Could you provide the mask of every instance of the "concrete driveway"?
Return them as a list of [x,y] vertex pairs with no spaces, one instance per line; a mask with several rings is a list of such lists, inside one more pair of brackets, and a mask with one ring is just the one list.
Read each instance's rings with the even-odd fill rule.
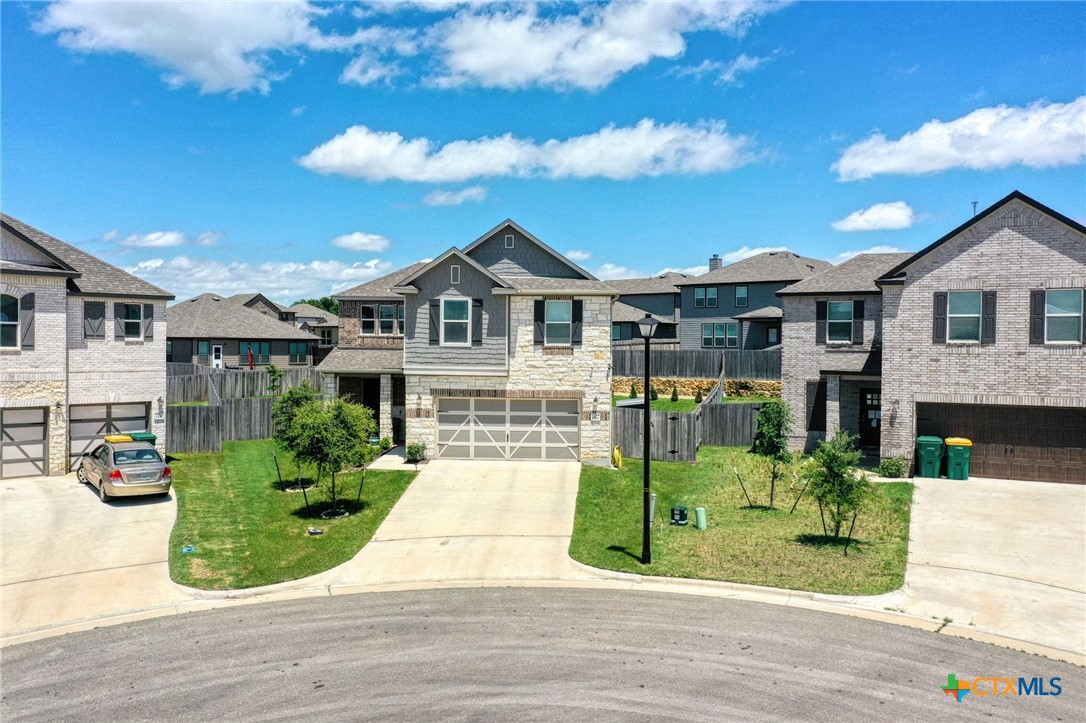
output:
[[0,555],[2,610],[0,614],[0,638],[56,624],[150,608],[190,599],[188,595],[170,581],[167,564],[168,542],[176,511],[175,499],[155,497],[114,500],[104,505],[93,488],[79,484],[74,475],[0,481],[1,536]]
[[580,463],[434,460],[427,463],[366,546],[353,560],[319,577],[320,584],[339,586],[436,581],[529,580],[593,578],[569,560],[568,549],[572,532],[580,468]]
[[952,619],[953,625],[1040,643],[1081,654],[1086,653],[1086,486],[973,478],[967,481],[916,479],[905,588],[886,595],[854,600],[875,607],[895,609],[937,620]]

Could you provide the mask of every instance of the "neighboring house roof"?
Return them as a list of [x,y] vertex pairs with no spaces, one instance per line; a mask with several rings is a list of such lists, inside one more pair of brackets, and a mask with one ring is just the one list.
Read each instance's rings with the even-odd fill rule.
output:
[[462,262],[473,268],[491,280],[498,287],[509,289],[514,288],[509,281],[500,277],[470,257],[463,251],[453,247],[432,261],[423,266],[404,278],[393,290],[402,293],[406,291],[410,293],[416,293],[418,289],[407,289],[414,281],[454,256]]
[[[644,310],[633,307],[619,301],[615,301],[612,306],[612,322],[637,322],[644,318],[646,314]],[[657,320],[660,324],[676,325],[675,321],[652,314],[651,317]]]
[[779,319],[783,316],[781,308],[776,306],[769,306],[736,315],[733,319],[744,320]]
[[[57,267],[51,270],[52,274],[64,273],[70,277],[67,283],[69,294],[137,298],[146,298],[170,300],[174,298],[172,294],[77,248],[16,219],[6,214],[0,214],[3,228],[57,262]],[[5,263],[4,270],[15,270],[15,266],[26,265]]]
[[167,338],[242,339],[260,339],[316,341],[314,335],[296,328],[292,324],[276,319],[238,303],[214,294],[207,293],[167,307]]
[[364,369],[367,373],[384,372],[403,372],[403,349],[356,349],[334,348],[317,367],[321,372],[356,372]]
[[233,295],[225,298],[226,301],[245,305],[258,298],[263,300],[280,311],[285,311],[289,309],[269,299],[259,292],[247,292]]
[[592,279],[576,279],[553,277],[507,276],[501,278],[518,292],[525,294],[543,292],[550,294],[605,295],[616,295],[616,291],[609,282]]
[[296,317],[319,318],[330,319],[336,316],[328,311],[307,303],[299,303],[286,308],[285,311],[290,311],[295,313]]
[[758,254],[699,276],[687,279],[676,284],[680,286],[788,281],[799,281],[833,266],[830,262],[801,256],[790,251],[778,251]]
[[878,278],[879,282],[886,283],[895,283],[901,281],[909,267],[913,265],[953,238],[959,235],[1013,201],[1019,201],[1056,220],[1081,234],[1086,235],[1086,227],[1016,190],[1010,194],[976,215],[966,222],[918,252],[910,256]]
[[881,293],[874,280],[913,255],[909,253],[862,253],[838,265],[789,286],[776,293],[780,296],[858,293]]
[[687,279],[694,279],[692,275],[675,272],[666,272],[666,273],[647,278],[617,279],[608,280],[607,284],[621,295],[659,294],[668,293],[678,294],[680,290],[676,284]]
[[339,328],[339,318],[334,316],[331,317],[317,322],[303,322],[303,326],[309,328]]
[[414,275],[418,271],[428,265],[431,262],[418,262],[392,272],[386,275],[343,291],[333,295],[333,299],[340,300],[393,299],[401,299],[401,295],[391,290],[394,287],[400,285],[403,280]]
[[507,227],[511,227],[523,235],[551,255],[586,279],[596,280],[595,276],[573,262],[565,256],[559,253],[515,222],[510,219],[506,219],[463,249],[464,254],[469,254],[475,248]]

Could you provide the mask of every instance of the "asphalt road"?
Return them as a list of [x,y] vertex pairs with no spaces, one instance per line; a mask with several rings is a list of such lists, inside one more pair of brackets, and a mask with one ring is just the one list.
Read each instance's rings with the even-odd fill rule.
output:
[[[1086,669],[988,645],[844,616],[713,598],[568,589],[470,589],[343,596],[237,607],[156,619],[13,646],[2,650],[2,720],[290,720],[304,717],[325,720],[635,720],[667,717],[681,719],[947,720],[959,718],[1081,720],[1086,706]],[[1060,697],[966,697],[960,704],[940,690],[950,672],[959,677],[1062,677]]]

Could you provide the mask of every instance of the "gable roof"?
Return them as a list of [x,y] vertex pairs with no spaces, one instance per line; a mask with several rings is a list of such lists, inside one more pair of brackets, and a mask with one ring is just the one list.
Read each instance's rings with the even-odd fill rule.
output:
[[596,281],[596,277],[570,260],[565,256],[559,253],[515,222],[510,219],[506,219],[463,249],[464,254],[469,254],[474,249],[507,227],[511,227],[584,278]]
[[678,323],[674,320],[664,318],[654,314],[648,314],[643,310],[626,304],[616,300],[612,305],[612,322],[636,322],[648,315],[655,319],[659,324],[675,325]]
[[263,300],[274,308],[283,311],[287,308],[269,299],[261,293],[257,292],[246,292],[232,295],[224,298],[227,301],[235,303],[245,305],[258,298]]
[[777,292],[777,296],[857,293],[882,293],[874,281],[887,271],[913,255],[910,253],[862,253],[844,262],[789,286]]
[[426,266],[432,262],[418,262],[370,281],[332,295],[337,301],[346,300],[385,299],[398,299],[402,298],[398,293],[391,291],[393,287],[400,285],[402,281]]
[[337,317],[330,312],[310,304],[306,303],[299,303],[284,309],[287,311],[294,312],[296,316],[315,318],[319,318],[330,319]]
[[314,335],[296,328],[288,322],[283,322],[224,297],[209,293],[201,295],[173,305],[167,308],[167,338],[195,338],[214,339],[283,340],[316,341]]
[[775,306],[768,306],[735,315],[733,319],[744,320],[779,319],[783,317],[782,308]]
[[633,295],[644,294],[681,293],[677,284],[688,279],[694,279],[693,275],[676,272],[666,272],[656,276],[644,278],[622,279],[612,279],[607,282],[610,287],[617,290],[620,295]]
[[493,281],[496,286],[507,289],[513,289],[512,285],[473,259],[467,256],[465,252],[453,247],[432,261],[426,264],[401,280],[393,290],[394,291],[410,286],[416,280],[441,264],[448,259],[454,256]]
[[1015,189],[1008,195],[928,246],[912,255],[879,277],[878,283],[898,283],[902,280],[907,269],[950,240],[959,235],[1013,201],[1019,201],[1065,225],[1078,233],[1086,235],[1086,227]]
[[785,281],[799,281],[833,266],[830,262],[801,256],[790,251],[772,251],[758,254],[741,260],[699,276],[679,282],[677,286]]
[[[5,229],[55,262],[57,267],[51,270],[53,274],[60,273],[68,276],[67,287],[70,294],[134,298],[144,298],[170,300],[174,298],[172,294],[98,258],[6,214],[0,214],[0,221]],[[10,267],[14,272],[16,264],[5,264],[5,271]],[[34,266],[24,264],[18,266]]]

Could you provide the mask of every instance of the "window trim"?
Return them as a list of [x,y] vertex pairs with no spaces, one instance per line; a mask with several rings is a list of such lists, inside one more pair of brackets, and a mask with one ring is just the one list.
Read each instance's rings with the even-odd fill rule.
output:
[[461,281],[461,270],[459,264],[451,264],[450,267],[450,285],[459,285]]
[[[288,341],[288,363],[291,365],[304,365],[308,362],[309,351],[308,347],[309,343],[301,341]],[[298,346],[302,347],[303,351],[301,355],[296,354],[295,350]]]
[[[980,344],[983,333],[982,329],[984,310],[984,291],[977,289],[947,290],[946,325],[946,344]],[[952,300],[955,294],[959,295],[968,294],[974,294],[978,296],[980,302],[977,314],[953,314],[951,310]],[[977,322],[977,332],[975,338],[963,339],[955,339],[951,337],[951,319],[975,318]]]
[[[211,364],[211,345],[210,340],[197,340],[196,350],[197,352],[197,363],[206,366]],[[201,353],[200,348],[203,347],[205,351]]]
[[[471,329],[472,299],[463,297],[457,296],[455,297],[439,297],[440,321],[439,327],[440,335],[439,342],[441,346],[471,348]],[[446,320],[446,304],[451,302],[465,304],[467,308],[466,320]],[[445,339],[447,323],[452,324],[463,324],[465,329],[465,342],[450,342]]]
[[[123,320],[125,341],[134,340],[143,340],[144,337],[143,332],[143,305],[139,303],[130,303],[126,302],[123,304],[125,316]],[[129,317],[129,308],[135,307],[138,313],[138,318],[133,319]],[[129,333],[129,324],[136,324],[136,332],[134,335]]]
[[[572,299],[546,299],[544,303],[544,313],[543,324],[544,338],[543,342],[545,347],[573,347],[573,303]],[[548,321],[548,312],[552,304],[562,304],[567,305],[569,321]],[[553,325],[565,324],[569,330],[568,337],[569,341],[552,341],[548,340],[549,332],[548,326]]]
[[515,234],[506,234],[504,238],[504,248],[509,249],[514,248],[515,244]]
[[[378,317],[377,304],[361,304],[359,307],[359,332],[360,336],[376,336],[378,327]],[[370,311],[370,318],[365,318],[362,311],[367,309]],[[371,330],[367,332],[364,327],[367,322],[371,325]]]
[[[694,288],[694,298],[693,302],[695,308],[718,308],[718,290],[716,286],[700,286]],[[700,292],[701,302],[699,305],[699,293]]]
[[[747,285],[738,285],[734,287],[735,293],[734,305],[738,308],[744,308],[748,306],[749,302],[749,290]],[[739,289],[743,289],[743,294],[742,303],[740,303]]]
[[[766,335],[766,339],[767,345],[776,345],[780,344],[780,328],[775,325],[767,326]],[[771,339],[770,337],[771,333],[775,338]]]
[[20,298],[10,294],[1,294],[0,299],[4,297],[11,299],[15,310],[14,321],[6,321],[0,322],[4,326],[8,326],[13,327],[15,331],[14,338],[14,345],[8,345],[0,346],[0,348],[8,350],[21,350],[21,337]]
[[319,340],[319,347],[330,347],[334,345],[332,339],[332,328],[320,328],[318,330]]
[[[1084,344],[1083,333],[1083,317],[1086,312],[1086,290],[1078,288],[1054,288],[1045,290],[1044,303],[1044,345],[1080,345]],[[1079,314],[1048,314],[1048,294],[1054,291],[1060,292],[1073,291],[1079,292]],[[1049,335],[1050,324],[1049,320],[1052,316],[1059,318],[1078,318],[1078,339],[1050,340]]]
[[[826,344],[831,345],[851,345],[853,338],[853,325],[855,321],[855,305],[854,300],[844,300],[828,301],[826,308]],[[848,320],[840,319],[832,319],[830,309],[835,304],[849,304],[849,316]],[[847,339],[833,339],[831,333],[834,324],[840,325],[847,324]]]
[[[711,322],[701,324],[702,341],[701,346],[706,349],[739,349],[739,324],[736,322]],[[710,337],[713,341],[711,345],[706,345],[705,340]],[[708,327],[713,331],[708,336],[706,333],[706,327]],[[719,327],[723,327],[723,333],[717,333]]]
[[[378,304],[376,307],[376,336],[399,336],[397,325],[398,327],[396,316],[395,304]],[[387,333],[383,331],[383,326],[384,322],[391,322],[391,331]],[[392,308],[391,316],[386,319],[382,313],[385,308]]]

